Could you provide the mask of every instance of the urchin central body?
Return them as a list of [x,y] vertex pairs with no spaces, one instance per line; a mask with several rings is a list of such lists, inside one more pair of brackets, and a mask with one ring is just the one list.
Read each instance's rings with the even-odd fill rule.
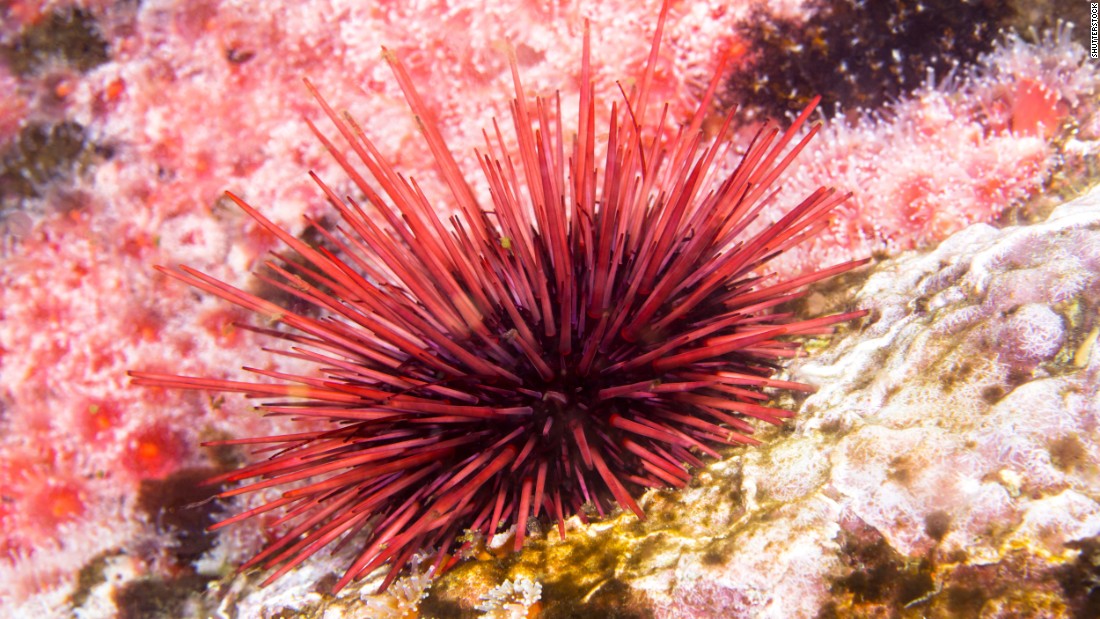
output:
[[666,8],[662,12],[645,74],[623,107],[612,105],[607,130],[598,133],[586,31],[577,130],[566,140],[558,99],[528,101],[513,61],[515,152],[511,154],[499,125],[486,132],[486,152],[478,155],[492,204],[479,204],[399,60],[385,53],[418,121],[459,215],[445,221],[413,180],[398,174],[354,121],[337,113],[306,83],[344,142],[341,148],[309,123],[366,200],[362,205],[313,177],[342,220],[334,231],[316,226],[324,242],[314,247],[293,236],[233,194],[229,198],[294,252],[268,262],[271,274],[260,277],[310,311],[293,311],[186,267],[164,272],[280,324],[280,329],[254,329],[283,342],[278,354],[315,363],[317,372],[303,376],[246,368],[263,378],[250,382],[133,372],[137,384],[237,392],[263,399],[263,411],[329,422],[328,429],[221,442],[260,446],[270,457],[223,475],[216,482],[245,482],[222,493],[223,498],[279,486],[281,497],[223,521],[216,528],[272,511],[272,543],[245,565],[275,568],[268,583],[324,547],[356,541],[361,547],[335,589],[388,564],[384,588],[421,549],[434,549],[437,573],[455,562],[450,548],[464,530],[487,536],[515,526],[515,548],[522,547],[529,517],[557,521],[562,536],[568,515],[607,514],[616,504],[643,517],[636,499],[647,487],[683,487],[704,457],[716,457],[718,446],[753,444],[751,418],[778,425],[790,412],[767,405],[769,388],[808,390],[808,386],[773,379],[777,360],[797,354],[799,345],[783,336],[822,333],[863,311],[805,320],[774,310],[808,284],[862,264],[859,260],[786,280],[760,274],[769,259],[821,230],[843,196],[821,188],[760,232],[748,233],[776,179],[815,132],[793,142],[812,110],[805,110],[785,133],[763,126],[733,171],[719,175],[716,162],[727,157],[732,116],[708,143],[701,130],[720,77],[716,75],[691,121],[669,140],[665,117],[651,133],[642,129]]

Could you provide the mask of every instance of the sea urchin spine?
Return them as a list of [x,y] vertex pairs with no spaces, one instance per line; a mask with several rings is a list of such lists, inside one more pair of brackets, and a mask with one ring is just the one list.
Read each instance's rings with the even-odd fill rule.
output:
[[556,521],[563,536],[566,515],[607,514],[614,502],[644,518],[636,499],[645,487],[684,487],[703,456],[718,457],[717,445],[757,444],[748,417],[779,425],[791,412],[767,406],[765,387],[809,391],[806,385],[773,379],[776,359],[796,355],[799,345],[780,336],[826,333],[831,325],[865,315],[862,310],[802,321],[773,309],[798,295],[800,287],[865,263],[854,261],[781,282],[758,274],[767,261],[827,226],[827,214],[846,197],[822,187],[774,224],[752,235],[745,231],[767,201],[772,183],[811,139],[816,128],[788,149],[813,109],[808,107],[785,133],[764,126],[732,173],[719,175],[716,164],[727,153],[732,113],[708,145],[700,132],[720,77],[715,77],[689,124],[665,140],[666,115],[648,138],[641,129],[668,6],[662,10],[643,78],[624,106],[612,105],[606,143],[598,139],[586,28],[581,75],[579,127],[570,146],[563,136],[559,99],[527,101],[514,60],[512,117],[518,145],[518,166],[495,122],[480,158],[493,208],[480,206],[400,61],[386,53],[460,214],[444,222],[415,183],[395,171],[357,124],[336,112],[308,86],[356,156],[348,158],[311,123],[313,130],[366,197],[369,208],[315,180],[343,220],[336,233],[317,226],[326,246],[314,247],[290,235],[236,196],[229,197],[298,255],[270,261],[266,282],[312,308],[309,315],[292,311],[186,267],[161,271],[286,327],[253,329],[287,343],[278,353],[318,364],[316,376],[245,368],[269,381],[260,383],[133,372],[134,384],[242,393],[250,397],[280,399],[259,405],[267,413],[326,420],[330,429],[217,443],[262,446],[271,456],[213,480],[246,483],[220,494],[228,497],[274,487],[286,487],[281,497],[216,524],[218,528],[279,508],[283,514],[271,524],[274,541],[242,567],[276,568],[270,582],[324,547],[361,538],[362,548],[333,589],[389,564],[384,589],[420,549],[434,549],[436,573],[452,565],[451,544],[466,529],[488,536],[515,524],[514,548],[522,547],[529,517]]

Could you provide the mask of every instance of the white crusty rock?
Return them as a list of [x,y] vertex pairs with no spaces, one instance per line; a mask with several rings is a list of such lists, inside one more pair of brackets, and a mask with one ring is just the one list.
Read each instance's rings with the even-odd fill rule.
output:
[[[710,468],[729,483],[723,508],[720,491],[708,486],[684,494],[689,505],[676,535],[697,539],[684,546],[674,569],[637,575],[631,582],[664,617],[708,616],[708,609],[721,608],[726,616],[790,617],[908,607],[936,614],[959,611],[1004,616],[1023,608],[1053,613],[1081,611],[1088,592],[1071,583],[1087,581],[1098,553],[1100,528],[1100,354],[1096,345],[1100,311],[1100,189],[1057,208],[1044,223],[999,229],[983,224],[967,228],[927,253],[910,253],[877,265],[855,295],[854,305],[871,310],[871,315],[823,352],[792,366],[791,374],[820,388],[803,403],[790,436],[773,438],[765,448],[748,450]],[[702,526],[698,513],[734,512],[728,527]]]

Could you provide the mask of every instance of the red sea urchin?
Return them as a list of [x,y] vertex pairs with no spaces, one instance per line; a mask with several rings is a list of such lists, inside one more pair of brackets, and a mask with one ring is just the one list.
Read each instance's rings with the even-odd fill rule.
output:
[[457,536],[467,529],[486,535],[516,524],[515,549],[521,548],[531,516],[557,521],[562,536],[568,513],[585,520],[585,506],[606,515],[613,501],[644,518],[635,498],[645,487],[684,487],[701,456],[717,457],[716,446],[756,443],[748,417],[776,424],[792,413],[765,405],[764,387],[809,390],[805,385],[772,379],[776,359],[797,354],[799,345],[779,336],[828,332],[830,325],[865,315],[860,311],[801,321],[771,310],[808,284],[865,263],[850,262],[778,283],[756,274],[770,258],[822,229],[829,211],[845,197],[820,188],[773,225],[751,236],[745,230],[767,200],[770,185],[816,132],[787,148],[812,111],[808,107],[785,134],[764,126],[732,173],[719,176],[715,162],[726,153],[732,113],[709,146],[700,131],[719,78],[715,77],[688,126],[666,141],[663,119],[650,138],[635,121],[644,117],[667,6],[662,11],[643,78],[623,108],[612,105],[606,143],[598,146],[586,29],[577,133],[567,153],[558,100],[527,102],[513,61],[516,98],[512,106],[519,166],[508,156],[501,130],[495,123],[480,161],[492,199],[492,210],[480,207],[400,61],[386,53],[460,214],[445,224],[415,183],[395,172],[355,122],[336,113],[308,86],[359,160],[354,163],[310,125],[366,198],[374,213],[316,181],[343,219],[337,233],[317,227],[327,247],[314,247],[288,234],[234,195],[232,200],[298,254],[268,263],[275,275],[260,277],[315,311],[299,314],[186,267],[164,272],[287,327],[283,330],[254,329],[288,343],[280,354],[317,363],[318,375],[305,376],[250,369],[273,382],[259,383],[132,372],[136,384],[242,393],[257,398],[286,398],[259,406],[268,413],[326,420],[330,429],[220,442],[235,445],[265,445],[271,457],[216,478],[217,483],[253,480],[221,494],[225,497],[284,486],[282,497],[216,524],[218,528],[280,507],[286,512],[271,525],[275,539],[245,566],[277,567],[268,583],[330,544],[362,533],[362,548],[333,589],[389,564],[384,589],[419,549],[437,549],[433,568],[438,573],[456,561],[448,553]]

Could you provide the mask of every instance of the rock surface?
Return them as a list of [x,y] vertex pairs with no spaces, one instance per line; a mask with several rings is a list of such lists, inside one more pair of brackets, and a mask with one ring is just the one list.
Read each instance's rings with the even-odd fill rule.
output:
[[[292,430],[290,423],[251,415],[246,400],[132,388],[124,373],[135,368],[199,375],[231,374],[244,364],[275,369],[258,350],[268,343],[232,325],[242,313],[163,279],[152,266],[183,262],[234,283],[246,283],[273,244],[219,197],[227,188],[243,193],[275,220],[300,232],[303,213],[322,218],[329,212],[305,173],[311,169],[335,184],[346,182],[300,117],[318,118],[300,79],[308,75],[338,107],[351,110],[402,171],[431,191],[437,180],[398,87],[378,51],[383,43],[403,57],[434,108],[464,169],[478,170],[473,153],[492,117],[506,118],[509,79],[503,43],[513,41],[528,90],[544,94],[560,87],[568,109],[578,80],[582,22],[590,19],[598,92],[609,102],[619,96],[615,81],[629,85],[644,62],[658,2],[573,3],[438,1],[417,4],[336,0],[254,3],[220,0],[120,3],[103,0],[28,0],[5,4],[0,29],[0,308],[0,607],[16,615],[97,617],[204,614],[231,616],[233,608],[310,609],[319,614],[357,596],[334,601],[318,593],[326,575],[343,569],[341,557],[308,563],[280,589],[256,593],[243,581],[217,582],[262,544],[252,527],[207,536],[202,529],[220,514],[195,483],[232,458],[197,446],[203,440]],[[1100,123],[1095,94],[1100,72],[1060,30],[1033,43],[1006,37],[989,56],[882,109],[829,119],[785,185],[794,202],[823,182],[859,192],[827,233],[826,251],[806,245],[788,256],[793,268],[917,246],[1032,199],[1051,174],[1094,173]],[[633,579],[608,577],[627,541],[605,542],[606,523],[581,534],[579,546],[556,545],[553,562],[530,563],[525,574],[509,575],[495,562],[466,593],[466,609],[491,589],[526,575],[539,579],[569,558],[587,574],[543,586],[544,613],[570,599],[617,602],[629,591],[644,591],[647,608],[701,607],[725,593],[764,612],[773,580],[791,591],[793,578],[851,570],[822,547],[875,539],[818,531],[787,552],[802,553],[797,572],[775,574],[776,557],[728,560],[743,571],[724,580]],[[839,464],[802,457],[800,443],[773,442],[774,447],[705,472],[728,489],[691,491],[720,506],[705,515],[689,511],[705,530],[656,528],[683,509],[674,493],[650,497],[651,522],[631,530],[644,546],[630,561],[680,556],[663,548],[708,548],[707,535],[756,547],[772,543],[757,518],[790,510],[804,520],[837,509],[835,492],[801,507]],[[719,64],[741,62],[738,26],[751,4],[712,0],[674,3],[656,88],[676,119],[690,109]],[[959,366],[976,376],[996,371],[988,398],[1011,392],[1023,377],[1049,370],[1053,359],[1082,348],[1092,324],[1066,306],[1037,298],[982,333],[996,339],[977,358],[996,357],[1007,365]],[[1052,298],[1080,299],[1086,271],[1066,270],[1064,279],[1049,283],[1043,271],[1023,269],[1000,282],[998,295],[1055,287]],[[1079,476],[1094,455],[1088,439],[1052,435],[1059,464]],[[929,548],[928,538],[907,530],[888,537],[913,558]],[[372,600],[379,607],[403,608],[419,598],[421,580],[413,578],[397,602]],[[910,574],[910,559],[899,556],[881,564],[882,578]],[[836,451],[836,421],[814,434],[823,453]],[[941,320],[970,334],[968,305]],[[1010,468],[1001,483],[1028,492],[1034,482]],[[769,10],[805,17],[802,0],[783,0]],[[437,583],[422,607],[441,607],[449,580]],[[960,370],[952,401],[964,400],[971,376]],[[887,599],[853,582],[858,599]],[[963,522],[942,523],[946,545]],[[927,572],[916,570],[910,589],[919,590]],[[1032,435],[1029,424],[1001,441]],[[873,503],[858,512],[869,517],[884,507]],[[729,533],[738,525],[752,529],[749,538]],[[804,606],[818,604],[810,588]],[[200,599],[209,579],[216,589]]]
[[426,616],[461,603],[486,583],[522,574],[542,573],[544,617],[595,616],[621,606],[629,617],[1096,616],[1100,599],[1094,588],[1100,554],[1100,364],[1100,189],[1055,209],[1045,223],[999,230],[987,225],[972,225],[928,253],[910,253],[875,265],[850,303],[873,313],[822,352],[791,366],[791,374],[820,386],[804,403],[792,427],[770,436],[763,447],[738,452],[700,472],[696,485],[680,493],[653,492],[645,497],[646,523],[629,516],[571,532],[564,543],[551,536],[512,560],[472,562],[443,577],[422,605]]

